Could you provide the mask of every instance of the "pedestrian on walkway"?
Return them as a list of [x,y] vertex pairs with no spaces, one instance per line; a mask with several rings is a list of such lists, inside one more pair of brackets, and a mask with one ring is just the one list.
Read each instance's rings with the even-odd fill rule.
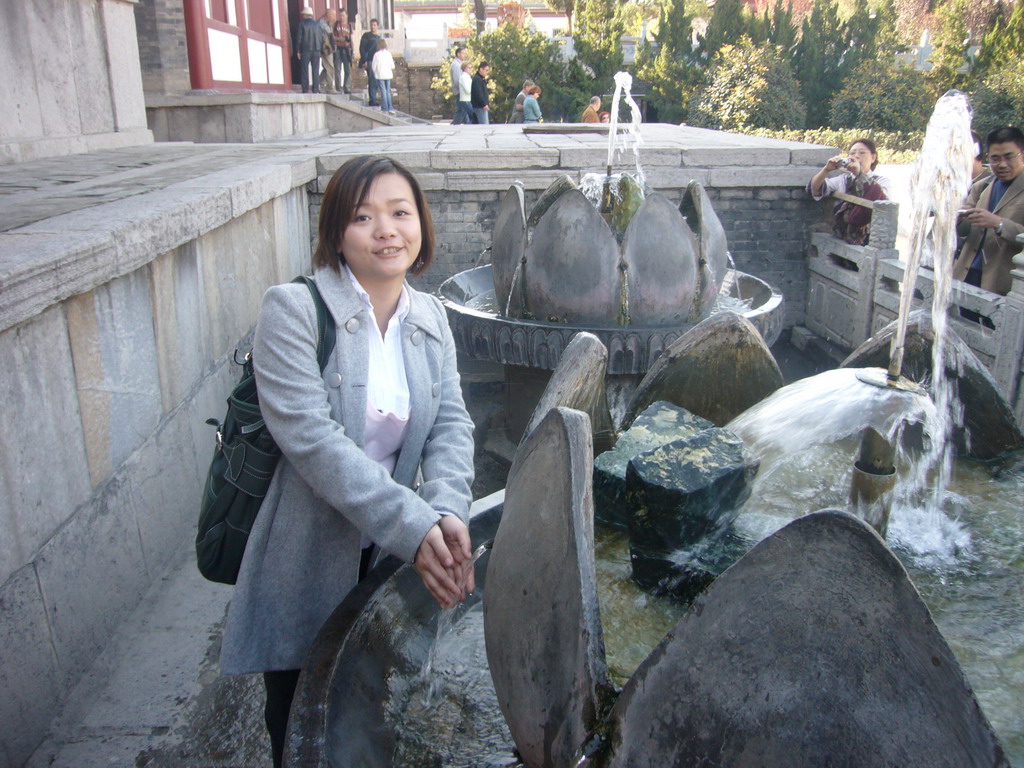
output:
[[369,30],[365,31],[361,37],[359,46],[360,58],[359,67],[365,70],[368,82],[368,106],[379,106],[376,79],[371,66],[372,60],[377,50],[377,44],[380,40],[379,29],[379,23],[377,19],[371,19]]
[[322,90],[327,93],[337,93],[336,78],[336,71],[334,62],[335,44],[334,46],[333,28],[336,21],[336,15],[334,9],[328,9],[319,21],[323,37],[323,44],[321,50],[321,59],[322,65],[321,82]]
[[583,111],[580,117],[580,122],[587,123],[596,123],[600,122],[600,118],[601,96],[593,96],[587,106]]
[[313,259],[313,279],[338,328],[335,347],[322,373],[317,361],[317,318],[307,286],[292,283],[271,287],[264,296],[255,333],[253,359],[263,419],[283,454],[252,529],[226,620],[220,662],[225,674],[263,673],[267,694],[265,714],[276,768],[281,765],[287,722],[301,667],[321,625],[384,551],[414,564],[426,588],[443,607],[453,607],[475,588],[467,524],[473,476],[473,425],[462,399],[453,338],[440,300],[410,287],[406,275],[420,275],[432,262],[434,237],[430,211],[418,181],[404,166],[386,157],[360,156],[347,161],[329,181],[319,211],[319,240]]
[[523,105],[529,89],[536,84],[531,79],[525,80],[521,91],[517,94],[511,114],[507,122],[515,124],[524,122]]
[[314,19],[314,11],[308,6],[302,9],[300,16],[301,21],[293,42],[295,52],[299,59],[300,69],[300,82],[303,93],[309,93],[311,88],[313,93],[320,93],[320,56],[323,43],[323,34],[319,24]]
[[487,61],[480,63],[476,74],[472,79],[471,102],[476,119],[476,123],[485,125],[489,123],[489,92],[487,84],[487,80],[490,70],[490,65]]
[[352,44],[350,31],[347,21],[342,18],[336,21],[332,33],[335,45],[335,65],[336,87],[348,95],[351,91]]
[[468,54],[466,48],[462,46],[458,46],[455,50],[454,56],[450,64],[450,74],[453,96],[456,102],[456,109],[453,124],[459,124],[459,118],[460,84],[463,67]]
[[472,77],[471,72],[472,66],[469,61],[463,62],[457,95],[458,99],[456,116],[453,124],[457,125],[462,124],[473,124],[477,121],[471,103]]
[[391,80],[392,82],[395,66],[394,58],[388,49],[386,40],[380,39],[378,43],[378,48],[371,65],[377,82],[380,95],[381,110],[390,114],[394,113],[392,101]]
[[525,101],[523,112],[525,124],[534,124],[542,122],[542,114],[538,100],[541,93],[541,87],[534,85],[529,88]]

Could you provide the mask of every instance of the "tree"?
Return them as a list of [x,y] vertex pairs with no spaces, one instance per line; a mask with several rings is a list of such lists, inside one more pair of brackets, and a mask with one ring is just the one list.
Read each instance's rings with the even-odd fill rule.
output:
[[933,38],[933,52],[928,60],[933,64],[929,76],[935,96],[937,96],[952,88],[962,89],[967,81],[967,73],[959,71],[969,65],[967,51],[970,37],[965,19],[969,0],[944,0],[935,13],[939,25]]
[[607,90],[611,87],[614,74],[623,68],[623,56],[620,39],[623,33],[623,24],[616,11],[616,0],[577,0],[574,42],[580,63],[593,74],[595,93]]
[[704,127],[724,130],[743,131],[760,128],[779,129],[789,127],[798,128],[803,126],[805,109],[799,93],[799,86],[780,48],[773,45],[755,46],[749,37],[743,37],[737,45],[723,46],[691,102],[689,113],[691,122]]
[[[467,40],[468,60],[476,64],[485,60],[492,63],[489,83],[491,92],[490,109],[492,122],[504,122],[525,79],[533,79],[542,89],[545,120],[554,121],[561,117],[573,119],[575,106],[591,95],[584,87],[586,81],[577,65],[563,63],[559,45],[546,36],[512,24],[504,24],[496,30]],[[432,88],[447,96],[452,90],[446,69],[442,67],[441,74],[432,80]]]
[[995,128],[1010,125],[1020,126],[1024,112],[1024,68],[1017,59],[1010,61],[992,72],[972,94],[972,104],[974,112],[973,124],[975,129],[982,137]]
[[934,98],[926,74],[911,67],[901,65],[891,58],[865,60],[850,75],[832,103],[830,113],[830,126],[834,128],[853,128],[892,132],[903,131],[921,131],[925,129],[934,104]]
[[834,95],[841,87],[849,68],[843,64],[850,46],[849,36],[846,25],[840,20],[835,0],[815,0],[811,13],[804,18],[800,39],[795,48],[792,60],[794,73],[801,86],[800,91],[807,108],[807,123],[813,127],[825,125],[828,118],[828,106]]
[[642,42],[638,54],[637,69],[638,77],[649,84],[650,99],[659,113],[659,117],[666,122],[678,122],[684,119],[691,89],[699,82],[700,70],[695,63],[696,54],[693,43],[692,15],[687,12],[685,0],[667,0],[660,11],[654,45]]
[[891,57],[908,46],[909,42],[899,28],[899,19],[896,0],[883,0],[875,9],[879,21],[875,38],[876,44],[876,52],[879,57]]
[[778,46],[787,54],[793,51],[797,41],[798,29],[794,23],[793,7],[791,2],[787,4],[786,8],[781,7],[783,0],[776,0],[775,5],[770,14],[767,5],[765,8],[763,22],[766,42]]
[[563,13],[566,17],[568,27],[567,32],[570,37],[574,34],[573,22],[575,6],[575,0],[545,0],[545,4],[554,11]]
[[646,22],[656,22],[660,11],[660,4],[654,0],[634,0],[629,2],[620,2],[617,6],[617,16],[623,27],[624,33],[633,36],[640,36]]
[[[998,2],[992,13],[988,29],[982,37],[979,54],[974,66],[977,79],[982,79],[1014,61],[1019,64],[1024,55],[1024,0],[1017,0],[1012,10],[1008,15],[1005,6]],[[1019,124],[1020,118],[1013,124]]]
[[698,44],[701,54],[709,63],[723,46],[737,43],[745,35],[750,36],[752,31],[751,17],[745,13],[743,0],[717,0],[714,6],[714,10],[704,35],[698,38]]

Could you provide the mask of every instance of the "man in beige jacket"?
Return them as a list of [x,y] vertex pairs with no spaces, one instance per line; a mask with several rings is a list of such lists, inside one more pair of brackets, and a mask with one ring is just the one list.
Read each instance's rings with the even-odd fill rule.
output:
[[1012,257],[1021,251],[1022,245],[1015,239],[1024,232],[1024,132],[1015,127],[1003,127],[992,132],[987,136],[988,159],[993,175],[973,184],[962,211],[958,230],[966,239],[954,265],[954,278],[1001,295],[1008,294],[1012,283],[1010,272],[1013,267]]

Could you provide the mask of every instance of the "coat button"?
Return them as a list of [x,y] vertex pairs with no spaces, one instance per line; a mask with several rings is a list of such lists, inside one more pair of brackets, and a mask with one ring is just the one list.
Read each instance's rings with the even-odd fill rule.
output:
[[414,345],[420,345],[423,340],[423,334],[421,330],[417,329],[411,335],[411,340]]
[[434,397],[438,397],[440,393],[441,388],[439,383],[435,382],[432,387],[432,393]]
[[329,386],[336,388],[342,386],[342,377],[340,373],[336,372],[330,374],[328,378],[328,382]]
[[359,330],[360,326],[360,321],[356,318],[350,318],[345,324],[346,330],[350,333],[355,333]]

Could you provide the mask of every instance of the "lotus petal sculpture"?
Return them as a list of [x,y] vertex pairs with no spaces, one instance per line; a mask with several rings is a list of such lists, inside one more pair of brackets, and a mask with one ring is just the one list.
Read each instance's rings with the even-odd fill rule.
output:
[[662,194],[648,190],[645,194],[630,176],[619,178],[611,205],[601,211],[568,177],[559,178],[543,193],[527,220],[522,186],[512,185],[502,201],[493,235],[492,248],[492,272],[497,305],[506,317],[599,326],[669,326],[696,322],[709,315],[728,267],[725,232],[701,183],[690,182],[678,207]]

